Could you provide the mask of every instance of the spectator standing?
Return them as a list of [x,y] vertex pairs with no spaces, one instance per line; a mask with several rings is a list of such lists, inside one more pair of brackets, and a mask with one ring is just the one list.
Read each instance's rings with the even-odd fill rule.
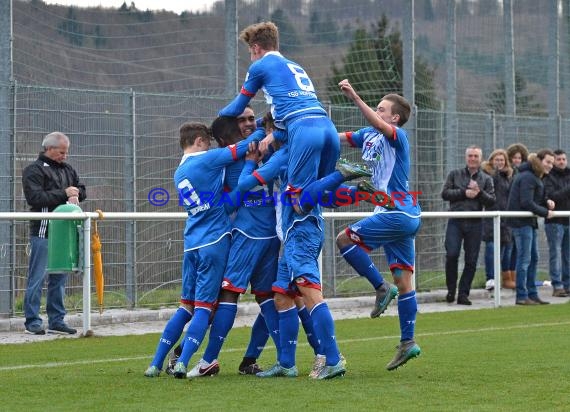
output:
[[513,173],[516,174],[519,168],[522,163],[527,162],[529,154],[527,147],[521,143],[516,143],[508,146],[506,150],[510,164],[513,169]]
[[[69,138],[61,132],[52,132],[43,139],[42,146],[43,150],[36,161],[24,168],[22,175],[23,190],[27,202],[30,206],[32,212],[50,212],[60,205],[68,203],[77,205],[86,198],[86,190],[84,185],[80,183],[78,175],[72,166],[65,162],[67,157],[70,144]],[[48,252],[48,220],[31,220],[30,225],[30,236],[31,250],[28,269],[27,287],[24,300],[25,328],[26,333],[41,335],[46,334],[39,314],[42,289],[46,275]],[[66,314],[64,303],[65,285],[68,274],[62,273],[49,273],[48,278],[46,308],[48,319],[48,332],[63,334],[76,334],[76,329],[71,328],[63,321]]]
[[[449,304],[454,301],[457,287],[458,269],[458,262],[461,246],[463,242],[465,263],[459,286],[457,304],[466,305],[472,304],[468,298],[475,273],[482,234],[482,224],[480,218],[450,218],[448,222],[445,239],[446,257],[446,282],[448,291],[446,299]],[[481,171],[482,151],[478,146],[472,145],[467,148],[465,153],[466,167],[453,170],[448,174],[441,194],[442,198],[450,203],[450,211],[481,211],[485,207],[491,207],[495,201],[495,197],[492,178]]]
[[[513,180],[516,175],[521,164],[527,162],[528,158],[529,152],[527,148],[524,144],[520,143],[515,143],[510,145],[506,149],[510,164],[513,169]],[[511,244],[511,253],[510,262],[508,266],[509,278],[516,279],[516,247],[514,239]]]
[[[497,149],[492,152],[487,161],[482,164],[482,170],[492,177],[496,200],[494,205],[484,208],[488,211],[504,211],[507,207],[508,197],[513,174],[513,170],[509,162],[507,152],[503,149]],[[502,218],[500,228],[500,256],[502,276],[502,287],[514,290],[515,286],[514,271],[512,273],[512,278],[509,268],[512,250],[512,234],[510,229],[507,224],[505,219]],[[488,290],[494,290],[494,248],[493,225],[493,219],[483,219],[483,240],[485,243],[485,265],[486,281],[485,288]]]
[[[551,282],[553,289],[553,296],[558,297],[565,297],[570,296],[570,244],[569,221],[569,217],[557,217],[545,220],[545,230],[549,248],[549,267]],[[544,177],[544,187],[546,199],[554,200],[555,206],[554,211],[570,211],[570,168],[567,167],[567,156],[564,150],[559,149],[554,151],[554,165],[549,174]]]
[[[521,165],[518,173],[513,182],[509,196],[507,211],[529,211],[537,215],[548,219],[552,217],[552,210],[555,206],[553,200],[545,200],[544,193],[544,185],[541,179],[553,168],[554,154],[550,149],[542,149],[538,153],[529,155],[528,162]],[[539,298],[535,283],[536,279],[538,256],[537,238],[536,234],[538,225],[536,217],[509,218],[508,223],[511,228],[517,251],[516,278],[516,305],[533,305],[550,303]]]

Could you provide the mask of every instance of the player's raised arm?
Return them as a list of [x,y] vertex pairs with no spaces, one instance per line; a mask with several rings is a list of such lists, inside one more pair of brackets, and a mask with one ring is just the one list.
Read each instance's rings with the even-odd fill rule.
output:
[[254,95],[250,95],[245,93],[240,93],[226,106],[219,111],[219,116],[230,116],[235,117],[242,113]]
[[355,91],[347,79],[344,79],[338,84],[342,93],[348,98],[353,101],[363,114],[364,116],[371,126],[382,132],[387,138],[395,138],[395,131],[393,126],[385,121],[379,116],[377,115],[376,111],[368,106]]

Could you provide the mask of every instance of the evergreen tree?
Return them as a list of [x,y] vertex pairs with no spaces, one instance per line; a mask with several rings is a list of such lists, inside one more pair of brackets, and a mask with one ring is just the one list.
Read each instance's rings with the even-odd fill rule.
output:
[[106,39],[102,32],[101,26],[96,24],[94,32],[94,40],[95,46],[96,48],[100,48],[106,45]]
[[58,33],[63,36],[67,38],[69,42],[73,45],[81,47],[83,44],[84,39],[84,35],[82,26],[76,19],[75,9],[71,5],[68,9],[66,19],[58,25]]
[[339,29],[337,24],[327,15],[326,21],[321,20],[319,12],[315,11],[310,16],[309,30],[311,37],[315,43],[320,43],[333,44],[338,41],[338,37]]
[[[364,28],[359,28],[355,31],[353,41],[348,52],[342,59],[342,67],[332,66],[333,75],[328,82],[328,90],[333,104],[347,104],[346,99],[338,93],[338,82],[345,78],[349,79],[363,99],[370,104],[376,104],[385,94],[393,92],[401,93],[403,89],[402,79],[403,63],[402,42],[400,32],[396,29],[390,29],[388,18],[384,14],[377,23],[372,25],[369,32]],[[436,109],[440,107],[435,95],[434,70],[424,61],[417,56],[415,62],[416,99],[415,103],[419,108]]]
[[[544,108],[538,103],[534,99],[533,95],[528,92],[526,80],[520,72],[515,71],[515,99],[516,113],[519,115],[528,115],[530,116],[543,115],[545,112]],[[495,91],[487,93],[487,97],[489,108],[499,114],[506,114],[506,86],[504,81],[500,81],[496,86]]]
[[294,52],[300,49],[300,40],[298,36],[294,27],[282,9],[276,9],[271,15],[271,21],[277,25],[279,29],[279,46],[280,50],[284,53],[289,53]]
[[129,8],[125,0],[118,10],[121,13],[127,13],[129,12]]

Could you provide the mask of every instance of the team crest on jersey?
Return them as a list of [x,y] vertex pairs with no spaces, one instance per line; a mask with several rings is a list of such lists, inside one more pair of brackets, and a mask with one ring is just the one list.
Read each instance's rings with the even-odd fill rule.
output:
[[226,280],[225,279],[222,283],[222,288],[224,288],[230,286],[230,282]]

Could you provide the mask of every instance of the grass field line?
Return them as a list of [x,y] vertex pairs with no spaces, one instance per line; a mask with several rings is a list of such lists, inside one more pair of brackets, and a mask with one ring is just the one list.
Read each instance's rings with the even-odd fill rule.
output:
[[[554,322],[526,324],[507,326],[502,326],[468,329],[460,329],[445,331],[418,333],[415,337],[426,337],[448,335],[456,335],[476,333],[538,328],[545,327],[552,327],[570,325],[570,321]],[[26,369],[43,368],[50,368],[81,365],[115,362],[122,362],[146,359],[152,359],[152,354],[129,357],[81,360],[65,362],[48,362],[40,364],[5,366],[0,367],[0,372]],[[339,344],[398,339],[400,335],[394,335],[390,336],[381,336],[351,339],[343,339],[338,341]],[[246,348],[228,348],[221,351],[227,353],[239,351],[243,352]],[[265,350],[273,350],[274,346],[268,346]],[[308,346],[308,343],[302,343],[298,346]]]

